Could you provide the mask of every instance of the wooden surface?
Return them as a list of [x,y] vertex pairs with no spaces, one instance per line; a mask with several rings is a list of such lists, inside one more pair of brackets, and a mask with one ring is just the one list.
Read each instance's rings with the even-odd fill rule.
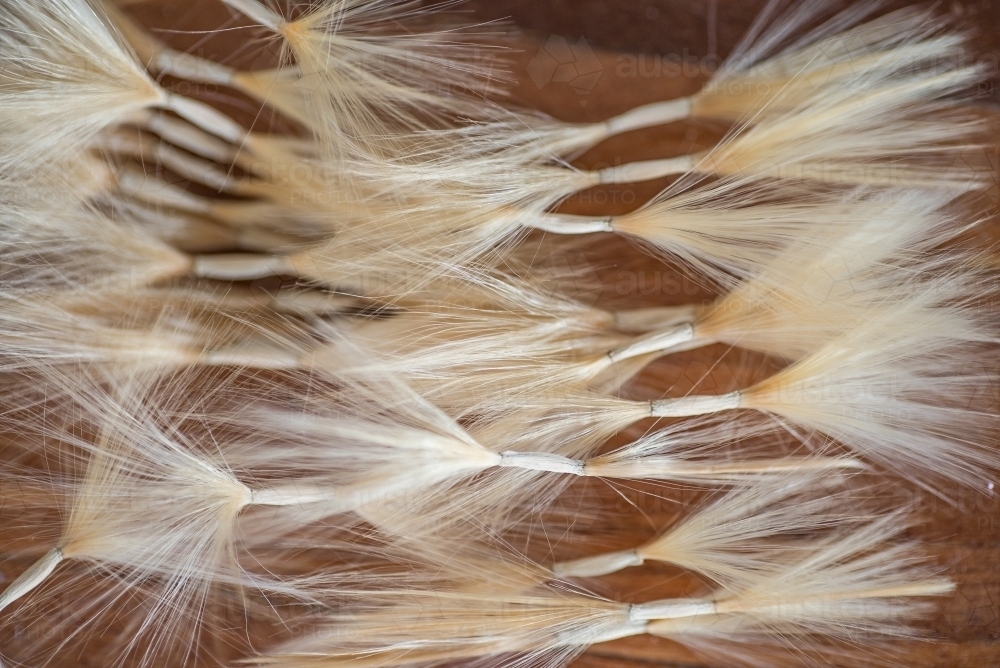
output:
[[[710,47],[723,55],[734,45],[762,2],[707,2],[566,0],[561,2],[499,1],[472,2],[481,18],[510,16],[532,36],[537,45],[525,48],[515,72],[517,94],[529,105],[568,120],[598,120],[640,104],[693,92],[717,60]],[[1000,478],[994,490],[955,486],[947,490],[954,503],[910,492],[907,483],[884,470],[881,477],[903,500],[908,496],[918,500],[921,525],[910,534],[924,544],[958,585],[954,594],[941,600],[936,613],[924,624],[928,640],[892,643],[880,658],[846,653],[837,666],[899,665],[909,668],[981,668],[1000,665]],[[941,8],[972,33],[969,58],[985,61],[989,76],[975,95],[977,106],[993,120],[995,144],[966,158],[991,175],[991,189],[968,206],[969,216],[984,212],[991,220],[978,241],[985,247],[995,243],[1000,225],[1000,55],[1000,2],[945,2]],[[602,275],[609,295],[650,304],[700,299],[693,285],[675,289],[664,266],[650,260],[638,261],[633,250],[622,244],[599,259],[611,265]],[[588,167],[687,153],[715,140],[720,129],[711,125],[687,123],[634,134],[598,147],[579,163]],[[694,655],[665,640],[643,637],[594,646],[575,663],[580,668],[640,666],[717,667],[731,665],[724,659]],[[731,354],[727,363],[713,369],[711,356],[690,355],[686,360],[671,359],[646,371],[646,383],[681,393],[692,383],[711,392],[733,386],[732,376],[744,376],[761,362]],[[531,62],[554,35],[576,45],[581,37],[593,48],[602,72],[590,88],[555,81],[539,87],[528,74]],[[612,596],[640,597],[656,583],[678,575],[663,567],[644,566],[611,577]],[[566,209],[582,212],[601,202],[627,210],[657,187],[624,186],[603,198],[595,192],[580,197]],[[659,518],[652,512],[648,523],[623,520],[604,526],[612,544],[633,545],[652,534]],[[633,500],[644,512],[665,507],[647,496],[633,495]],[[605,493],[606,503],[628,515],[633,510],[614,493]]]
[[[718,59],[712,53],[728,53],[762,2],[709,2],[565,0],[558,2],[484,0],[474,3],[476,15],[488,19],[509,15],[533,37],[536,44],[525,48],[514,72],[519,97],[528,105],[568,120],[598,120],[640,104],[693,92]],[[885,470],[880,477],[899,495],[918,499],[921,525],[910,534],[924,544],[958,585],[954,594],[941,600],[936,612],[924,625],[928,640],[892,643],[880,658],[846,653],[837,666],[899,665],[909,668],[980,668],[1000,666],[1000,477],[995,490],[955,486],[947,490],[954,503],[910,493],[908,484]],[[992,120],[996,143],[966,158],[991,175],[992,188],[968,205],[969,215],[986,214],[990,221],[978,240],[985,248],[997,242],[1000,223],[1000,4],[994,2],[946,2],[939,8],[972,34],[969,57],[986,63],[988,78],[975,94],[976,104]],[[693,285],[676,288],[663,264],[636,259],[634,250],[622,244],[599,259],[611,266],[600,275],[612,296],[651,304],[702,299]],[[634,134],[599,147],[579,163],[589,167],[685,153],[716,140],[720,129],[711,125],[687,123]],[[724,659],[694,655],[665,640],[643,637],[596,645],[575,662],[579,668],[643,666],[711,667],[732,665]],[[683,393],[691,382],[706,390],[732,388],[734,376],[746,376],[760,361],[731,354],[728,362],[712,369],[712,360],[694,354],[684,360],[672,359],[646,371],[648,385]],[[602,72],[591,88],[553,81],[540,87],[529,76],[530,65],[554,34],[575,45],[581,37],[593,48]],[[610,577],[612,596],[642,597],[658,578],[679,576],[664,567],[645,566]],[[566,209],[584,212],[600,201],[627,210],[657,187],[622,186],[603,198],[595,192],[580,197]],[[603,528],[620,546],[637,544],[639,536],[651,537],[659,518],[653,513],[648,522],[621,520]],[[628,515],[634,510],[615,493],[604,493],[606,503]],[[641,495],[632,495],[638,508],[663,510],[664,505]],[[993,367],[1000,382],[1000,360]]]
[[[642,103],[695,92],[718,61],[731,48],[762,3],[665,0],[477,0],[466,4],[472,16],[486,21],[509,16],[527,32],[518,41],[512,67],[514,100],[566,120],[600,120]],[[818,665],[863,666],[887,663],[913,668],[985,668],[1000,665],[1000,477],[996,490],[953,486],[945,490],[953,502],[918,494],[888,470],[878,472],[887,498],[919,503],[920,525],[908,534],[922,542],[959,586],[954,594],[941,600],[936,613],[924,625],[929,640],[897,642],[886,648],[882,659],[844,652],[845,659]],[[545,261],[579,269],[568,288],[577,289],[599,280],[603,289],[582,292],[605,305],[680,304],[712,297],[692,279],[680,279],[673,268],[647,256],[625,242],[610,237],[585,247],[543,244],[550,252]],[[586,480],[570,490],[560,507],[580,510],[577,532],[595,552],[602,546],[633,546],[654,535],[661,526],[699,501],[699,495],[621,487]],[[666,359],[649,368],[633,392],[679,394],[695,387],[705,391],[733,389],[773,369],[773,361],[716,347]],[[707,123],[681,123],[619,138],[582,157],[579,164],[589,167],[681,154],[712,144],[726,129]],[[725,659],[698,656],[665,640],[642,637],[595,646],[575,662],[581,668],[672,666],[688,668],[729,665]],[[994,64],[978,98],[984,113],[998,118],[996,136],[1000,142],[1000,115],[991,107],[1000,101],[996,63],[1000,52],[1000,1],[946,3],[940,8],[977,30],[972,56]],[[695,580],[666,566],[650,565],[621,572],[593,585],[600,593],[634,602],[698,589]],[[229,20],[226,10],[207,0],[191,3],[154,1],[138,7],[136,12],[149,26],[187,30],[221,27]],[[566,204],[566,211],[616,213],[632,209],[664,185],[667,181],[587,192]],[[544,54],[559,48],[561,38],[582,53],[579,77],[570,82],[545,80]],[[970,214],[987,211],[996,217],[1000,206],[1000,146],[967,158],[971,163],[992,171],[995,187],[968,205]],[[200,34],[162,34],[177,45],[192,48],[206,56],[229,55],[236,36],[209,39]],[[229,639],[239,631],[205,639],[204,664],[225,664],[243,655],[245,644]],[[59,659],[50,666],[106,666],[97,642],[89,652]],[[241,44],[239,63],[264,65],[273,59],[260,44]],[[31,560],[24,559],[0,563],[7,582]],[[234,97],[203,94],[223,105],[239,106]],[[0,642],[16,640],[17,634],[5,623]],[[978,241],[985,245],[997,237],[987,231]]]

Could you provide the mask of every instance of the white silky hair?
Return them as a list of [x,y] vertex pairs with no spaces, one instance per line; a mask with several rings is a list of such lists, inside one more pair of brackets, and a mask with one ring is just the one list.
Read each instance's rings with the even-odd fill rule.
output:
[[[536,431],[537,442],[563,448],[562,452],[571,452],[567,448],[577,448],[576,452],[583,453],[631,422],[650,414],[650,406],[611,399],[607,400],[609,411],[607,416],[600,418],[598,413],[594,412],[596,397],[588,399],[583,413],[565,412],[572,401],[572,393],[567,393],[564,401],[559,395],[533,406],[536,413],[544,411],[546,405],[559,410],[558,419],[554,424],[557,430],[548,436]],[[957,340],[976,340],[975,330],[967,328],[975,323],[971,321],[962,323],[960,310],[953,313],[961,318],[950,322],[935,316],[938,320],[926,320],[931,313],[917,317],[911,329],[918,332],[926,339],[931,340],[933,336]],[[506,439],[516,438],[517,430],[513,430],[502,421],[497,425],[479,433],[483,437],[492,429],[504,435]],[[930,300],[923,303],[932,306],[943,297],[953,297],[952,293],[929,293]],[[106,353],[109,357],[123,354],[120,344],[110,344]],[[918,315],[917,305],[910,302],[906,311]],[[186,362],[197,362],[197,357],[187,352]],[[33,344],[38,344],[37,335],[33,334],[26,339]],[[940,316],[945,316],[952,307],[938,310]],[[930,322],[936,322],[938,326],[936,330],[926,327]],[[530,388],[523,388],[524,396],[531,397]],[[102,344],[107,345],[110,340],[102,336]],[[140,357],[150,349],[140,348]],[[362,370],[371,367],[359,366]],[[81,357],[78,361],[91,358]]]
[[12,291],[28,290],[34,292],[55,291],[84,293],[89,290],[125,293],[147,286],[161,280],[186,275],[192,262],[187,256],[130,223],[81,203],[64,209],[57,206],[14,208],[6,213],[0,226],[4,234],[3,244],[0,248],[5,272],[4,289]]
[[[359,395],[320,395],[307,401],[308,410],[294,413],[265,406],[224,418],[267,438],[259,449],[245,443],[242,453],[229,461],[270,467],[283,477],[293,476],[303,488],[344,489],[343,497],[352,510],[389,534],[402,538],[426,535],[473,535],[487,528],[501,532],[519,521],[522,514],[543,508],[578,475],[710,486],[729,486],[748,479],[776,481],[797,471],[859,469],[857,460],[833,457],[818,458],[763,455],[766,443],[740,449],[733,433],[724,424],[680,425],[671,430],[659,430],[608,455],[593,456],[606,436],[562,441],[547,437],[543,430],[530,434],[512,423],[506,430],[465,432],[452,419],[414,394],[402,401],[408,390],[396,385],[397,403],[373,405],[366,399],[357,417],[333,407],[358,400]],[[321,517],[331,512],[318,504],[311,508]],[[748,439],[753,429],[744,427],[737,437]],[[729,461],[719,458],[729,448]],[[566,432],[559,431],[554,438],[566,438]],[[757,433],[768,433],[762,425]]]
[[[122,395],[103,394],[99,386],[90,385],[88,393],[67,391],[78,399],[86,397],[87,405],[77,405],[77,412],[100,427],[96,443],[79,437],[70,432],[56,429],[47,436],[76,454],[78,471],[64,482],[67,508],[63,530],[57,548],[60,559],[88,564],[97,572],[113,572],[118,581],[114,593],[93,601],[81,600],[82,609],[97,609],[149,587],[151,603],[137,633],[149,642],[140,648],[128,640],[119,657],[109,656],[109,660],[123,660],[125,654],[134,653],[144,665],[153,665],[157,655],[177,642],[193,643],[213,579],[237,581],[232,538],[236,517],[249,491],[230,471],[200,458],[177,441],[177,435],[157,425],[153,416],[144,410],[141,397],[144,392],[142,377],[136,377],[136,382],[119,384]],[[84,385],[78,375],[64,380],[75,389]]]
[[931,282],[909,298],[873,309],[869,316],[799,361],[744,390],[720,396],[689,396],[651,402],[616,400],[608,405],[618,425],[645,415],[672,417],[726,413],[735,409],[753,409],[785,419],[793,434],[798,429],[814,430],[842,442],[872,462],[902,473],[911,481],[937,493],[945,494],[944,479],[976,484],[988,479],[997,464],[997,452],[989,445],[997,425],[997,414],[985,403],[990,373],[982,355],[995,343],[990,313],[976,310],[969,300],[941,304],[938,297],[954,298],[946,283],[941,291]]
[[0,16],[7,64],[0,80],[0,97],[3,101],[4,127],[0,140],[3,151],[2,173],[4,180],[16,183],[34,170],[59,168],[63,158],[85,148],[99,131],[115,124],[128,121],[153,107],[170,109],[191,122],[232,142],[238,141],[246,133],[236,122],[208,105],[171,93],[157,84],[135,59],[129,47],[111,28],[102,12],[86,0],[60,0],[41,7],[21,1],[6,4]]
[[[248,72],[173,51],[120,11],[130,0],[12,0],[0,8],[0,370],[5,385],[0,425],[20,439],[0,472],[0,502],[21,482],[16,502],[54,513],[38,531],[51,549],[0,592],[0,608],[18,623],[36,620],[52,591],[84,592],[60,647],[95,632],[100,612],[143,599],[108,661],[149,666],[194,656],[207,606],[217,594],[292,625],[299,637],[255,647],[261,665],[562,665],[591,644],[648,632],[709,653],[776,645],[822,656],[817,635],[850,643],[858,632],[893,639],[951,587],[903,536],[910,509],[858,502],[870,489],[838,484],[874,464],[947,498],[946,480],[981,484],[998,465],[996,408],[988,403],[996,341],[995,289],[955,239],[976,228],[951,213],[955,197],[983,183],[958,156],[982,144],[983,123],[963,105],[984,68],[964,61],[966,38],[928,11],[906,9],[861,24],[876,8],[860,4],[821,22],[826,3],[771,4],[740,47],[700,92],[593,124],[567,124],[495,104],[498,50],[475,31],[424,20],[424,7],[408,0],[327,0],[280,15],[273,1],[223,0],[282,43],[284,62],[276,69]],[[647,544],[579,559],[576,575],[593,576],[646,560],[664,560],[714,582],[710,596],[625,605],[558,579],[572,568],[532,563],[509,546],[547,524],[547,510],[574,481],[588,477],[610,486],[689,487],[724,493]],[[613,232],[697,271],[723,294],[711,304],[618,311],[549,290],[561,271],[536,268],[522,240],[531,232],[571,237]],[[656,358],[717,342],[782,358],[789,366],[732,393],[637,400],[622,389]],[[565,157],[620,132],[692,117],[733,123],[725,139],[705,152],[586,171]],[[224,112],[163,87],[143,67],[152,72],[234,88],[302,125],[300,137],[249,131]],[[633,213],[574,216],[557,212],[566,198],[592,187],[665,177],[680,178]],[[635,438],[643,421],[670,418]],[[97,575],[97,592],[80,584]]]
[[[904,471],[918,483],[935,488],[928,475],[974,482],[996,465],[996,455],[988,444],[996,425],[996,415],[984,404],[989,373],[980,356],[996,342],[990,312],[976,309],[977,294],[960,276],[957,285],[948,274],[919,285],[898,301],[877,301],[855,323],[785,369],[743,391],[720,397],[684,397],[652,403],[583,395],[553,395],[535,400],[538,407],[547,406],[550,433],[588,435],[588,443],[598,442],[631,423],[650,416],[675,417],[750,408],[781,416],[796,425],[821,432],[844,442],[872,461]],[[536,410],[536,420],[546,414]]]
[[[783,2],[771,2],[717,71],[705,89],[695,97],[694,108],[710,115],[729,115],[732,120],[768,114],[770,104],[775,100],[779,109],[820,89],[832,81],[839,81],[862,72],[885,77],[909,70],[936,66],[940,61],[954,57],[963,40],[960,34],[943,32],[949,21],[931,12],[917,7],[904,8],[863,23],[859,23],[879,9],[878,2],[852,6],[804,31],[832,7],[830,2],[801,2],[781,12]],[[758,91],[762,89],[766,91],[763,101]]]
[[[705,153],[693,157],[692,171],[722,175],[745,173],[771,178],[863,185],[969,188],[976,185],[975,176],[965,169],[951,170],[956,155],[976,144],[984,126],[974,117],[947,100],[969,89],[983,75],[980,67],[963,65],[956,61],[926,72],[907,73],[888,83],[866,81],[864,75],[813,95],[792,110],[748,127],[737,127],[727,139]],[[898,123],[884,124],[879,121],[889,109]]]
[[916,483],[928,486],[928,477],[941,476],[971,482],[984,478],[997,464],[997,454],[989,444],[998,422],[994,411],[980,402],[989,381],[989,371],[982,363],[983,346],[967,333],[982,327],[972,313],[962,314],[953,307],[939,306],[930,311],[924,306],[937,298],[932,285],[920,298],[908,300],[885,308],[820,350],[746,392],[744,405],[777,413],[801,425],[820,430],[844,442],[878,464],[903,472]]
[[[490,658],[516,664],[558,656],[556,665],[572,657],[574,648],[616,638],[645,633],[667,636],[682,642],[755,642],[763,638],[786,639],[818,632],[835,637],[850,637],[858,629],[889,636],[907,633],[907,621],[926,611],[925,598],[950,592],[952,584],[937,577],[913,545],[900,542],[886,549],[884,540],[901,534],[904,514],[895,514],[867,523],[861,528],[830,537],[790,563],[761,574],[755,583],[741,590],[701,599],[676,599],[629,606],[589,594],[542,586],[518,594],[492,590],[486,579],[436,591],[397,590],[375,593],[354,609],[330,613],[324,626],[310,636],[294,640],[258,660],[261,665],[365,665],[372,660],[380,665],[421,665],[444,660],[467,661]],[[893,561],[882,561],[876,547],[893,554]]]
[[[882,214],[855,225],[818,231],[815,239],[805,238],[793,243],[750,279],[738,284],[716,301],[700,310],[693,318],[694,340],[719,341],[792,359],[803,357],[870,315],[873,311],[914,297],[923,290],[939,291],[938,305],[960,303],[983,293],[985,286],[975,272],[949,271],[950,255],[931,252],[958,236],[963,230],[943,208],[951,199],[938,193],[904,192],[890,194]],[[951,333],[957,338],[968,335],[974,340],[989,337],[985,326],[978,333],[956,320]]]
[[[757,173],[757,158],[734,154],[724,143],[702,160],[712,171],[718,166],[729,179],[686,192],[674,187],[636,213],[624,216],[576,221],[554,218],[548,222],[543,209],[590,183],[591,175],[560,169],[529,170],[500,165],[501,174],[519,173],[519,183],[495,176],[484,164],[473,170],[463,158],[454,162],[456,175],[481,174],[482,183],[462,185],[480,192],[469,199],[448,184],[450,167],[437,161],[407,170],[434,191],[444,182],[441,196],[412,200],[394,213],[386,210],[370,223],[348,224],[349,232],[307,250],[272,259],[250,257],[224,265],[207,260],[198,266],[205,276],[226,279],[252,279],[280,272],[336,285],[363,268],[371,275],[392,276],[394,266],[422,272],[427,257],[464,263],[491,251],[494,244],[527,227],[542,225],[546,229],[602,228],[622,232],[724,278],[727,273],[751,276],[782,250],[791,238],[807,236],[825,225],[845,225],[887,213],[869,198],[822,196],[776,184],[773,191],[760,190],[759,177],[779,176],[791,180],[849,176],[847,180],[878,185],[918,183],[905,174],[906,165],[878,161],[898,154],[895,148],[878,149],[877,141],[892,141],[891,133],[880,133],[877,139],[862,141],[877,161],[854,166],[837,165],[838,157],[824,158],[822,151],[809,151],[811,165],[789,165],[789,172]],[[965,186],[975,183],[968,171],[957,167],[953,179],[936,168],[935,183]],[[746,129],[747,136],[786,137],[790,134],[770,125]],[[946,132],[969,137],[976,124],[948,122]],[[771,169],[782,160],[769,154],[759,160]],[[811,125],[806,111],[800,123],[793,114],[788,120],[804,127]],[[364,176],[361,182],[392,181],[393,177]],[[750,144],[737,132],[733,146]],[[870,112],[885,111],[877,100],[870,105]],[[852,114],[831,113],[834,119],[850,119]],[[901,145],[914,146],[913,139],[900,139]],[[794,200],[788,203],[776,203],[783,196]],[[361,199],[359,213],[369,210]]]
[[860,494],[849,487],[838,489],[836,477],[808,472],[756,479],[735,485],[731,490],[712,502],[694,510],[652,540],[633,548],[555,563],[551,568],[558,578],[602,575],[617,571],[620,564],[638,566],[648,560],[666,562],[697,572],[722,587],[737,591],[752,585],[761,572],[773,568],[776,562],[794,557],[801,549],[809,549],[809,543],[787,540],[797,534],[814,535],[875,516],[877,509],[859,503]]
[[333,0],[315,5],[291,21],[256,0],[227,0],[227,4],[281,38],[283,51],[293,56],[302,79],[311,89],[305,99],[319,140],[337,155],[371,155],[380,138],[392,136],[394,124],[409,129],[424,127],[416,118],[422,113],[434,116],[479,113],[472,94],[491,91],[490,79],[498,73],[489,47],[477,46],[472,38],[462,42],[460,30],[402,31],[398,29],[425,11],[416,3],[405,0],[380,0],[376,2]]
[[690,118],[705,118],[749,125],[765,121],[772,115],[788,113],[814,95],[860,75],[884,81],[911,70],[932,69],[941,63],[959,58],[965,36],[946,32],[948,21],[928,10],[911,7],[900,9],[870,21],[860,23],[879,9],[878,3],[856,4],[829,18],[830,2],[801,2],[792,7],[780,0],[768,3],[755,22],[701,90],[689,97],[649,103],[599,123],[575,125],[549,123],[547,145],[560,154],[576,154],[613,135]]
[[[939,214],[940,199],[912,193],[888,205],[897,215],[868,221],[861,228],[827,232],[824,243],[808,241],[792,247],[754,277],[695,314],[690,321],[692,331],[675,346],[657,343],[654,328],[650,346],[630,364],[618,363],[610,389],[621,385],[657,354],[663,354],[720,341],[795,359],[808,355],[877,312],[907,302],[924,304],[913,308],[911,317],[925,319],[920,327],[935,327],[943,337],[971,342],[992,340],[988,318],[973,317],[971,303],[987,290],[982,278],[965,271],[948,273],[946,260],[925,253],[955,233],[948,217]],[[607,329],[608,315],[582,309],[551,318],[512,313],[441,308],[358,325],[347,330],[355,341],[384,359],[383,365],[413,379],[424,393],[457,410],[489,410],[491,402],[515,401],[523,411],[533,395],[543,395],[550,404],[575,383],[588,379],[587,368],[615,349],[627,350],[634,339]],[[665,333],[684,327],[683,323],[666,327]],[[480,370],[486,359],[494,361],[487,371]],[[492,412],[502,412],[502,403],[493,403]],[[339,362],[341,370],[350,369],[350,362]]]
[[3,108],[0,137],[2,173],[6,176],[46,166],[65,153],[85,146],[100,129],[162,99],[163,94],[132,56],[127,46],[111,31],[91,4],[82,0],[56,0],[41,5],[25,0],[13,0],[0,9],[0,45],[4,50],[5,66],[0,79],[0,96]]
[[[37,294],[0,294],[5,309],[0,319],[0,340],[3,344],[0,366],[5,372],[46,373],[51,370],[96,367],[127,373],[130,369],[158,370],[230,365],[261,369],[295,369],[300,366],[303,347],[301,327],[282,327],[282,316],[254,320],[247,317],[248,309],[240,308],[225,312],[211,292],[205,294],[148,290],[131,295],[110,291],[104,293],[62,294],[56,291]],[[133,306],[127,313],[119,309],[124,306]]]
[[[265,482],[268,470],[230,467],[229,461],[242,445],[222,436],[193,440],[180,429],[174,411],[191,382],[185,378],[152,387],[158,375],[145,371],[92,375],[48,373],[49,391],[60,398],[65,414],[73,417],[67,425],[43,424],[38,441],[29,441],[27,448],[63,462],[62,473],[43,482],[44,470],[19,470],[27,489],[35,485],[48,492],[19,500],[63,513],[61,534],[54,548],[0,592],[0,609],[22,598],[15,617],[26,621],[44,613],[45,598],[31,596],[57,568],[73,571],[45,592],[75,592],[78,624],[59,644],[87,635],[101,612],[126,603],[140,619],[130,632],[107,631],[109,664],[136,660],[141,665],[154,665],[183,647],[181,662],[187,660],[201,630],[205,608],[219,593],[235,587],[244,606],[269,605],[268,596],[287,601],[308,601],[312,595],[298,582],[267,572],[244,572],[244,562],[259,566],[260,555],[248,557],[247,549],[278,536],[277,527],[300,515],[292,511],[279,519],[271,513],[254,515],[252,509],[269,507],[279,509],[309,502],[308,492],[290,481]],[[356,567],[348,558],[343,575],[331,574],[323,578],[324,590],[370,581],[364,566],[365,551],[360,548]],[[103,586],[86,592],[77,592],[83,579],[99,577]],[[77,433],[82,423],[97,430],[96,441]],[[337,549],[351,553],[351,542],[340,542]]]
[[[402,207],[403,225],[387,225],[385,219],[358,229],[350,242],[346,237],[303,253],[272,261],[201,265],[208,276],[222,278],[255,278],[263,274],[286,272],[335,284],[364,266],[370,274],[387,273],[403,252],[414,256],[408,270],[421,268],[423,258],[441,252],[441,242],[447,239],[446,253],[457,263],[478,256],[523,225],[530,225],[544,208],[592,182],[591,175],[563,169],[525,168],[533,159],[516,148],[518,142],[503,138],[511,129],[506,121],[462,129],[449,139],[450,130],[419,133],[403,160],[355,161],[349,171],[363,183],[391,184],[394,189],[422,193],[420,198]],[[878,130],[873,110],[885,118],[885,101],[914,116],[916,125],[937,138],[952,136],[959,141],[975,129],[967,123],[942,122],[940,133],[922,118],[932,112],[944,113],[932,98],[953,92],[977,74],[971,69],[926,73],[917,68],[895,80],[896,70],[878,76],[863,72],[807,100],[770,124],[741,130],[701,162],[712,171],[757,173],[757,164],[767,164],[770,171],[782,161],[771,152],[785,150],[771,139],[812,132],[810,118],[876,124],[861,142],[874,160],[899,157],[897,148],[878,143],[894,141],[892,132]],[[751,272],[772,255],[782,239],[807,232],[808,224],[871,215],[866,209],[834,211],[829,200],[790,206],[758,204],[764,208],[737,206],[737,211],[711,211],[708,217],[715,226],[732,216],[732,223],[749,215],[758,217],[762,225],[745,236],[735,224],[710,233],[687,228],[705,224],[704,203],[696,194],[693,202],[666,196],[644,214],[610,221],[610,229],[619,229],[657,245],[659,235],[667,234],[667,248],[680,237],[680,256],[688,254],[704,267],[717,264],[738,272]],[[781,178],[832,178],[837,181],[858,171],[862,182],[885,183],[883,166],[858,163],[858,169],[837,164],[841,141],[825,149],[807,152],[814,163],[781,167]],[[428,225],[454,218],[445,231],[413,234],[413,215],[424,217]],[[892,179],[907,183],[905,169],[894,162]],[[357,8],[332,5],[316,12],[354,12]],[[896,146],[915,146],[913,136],[898,139]],[[733,199],[746,205],[746,193],[737,188]],[[719,242],[727,234],[736,232],[737,242]],[[965,172],[955,175],[956,185],[968,181]],[[718,187],[704,193],[717,202]],[[518,203],[526,207],[520,213],[508,207]],[[751,156],[760,150],[768,157],[760,160]],[[841,114],[843,103],[857,110]],[[825,120],[818,126],[825,132],[832,132]],[[667,207],[660,219],[655,206]],[[858,95],[857,90],[871,88],[870,94]],[[846,136],[860,137],[854,130],[842,133]],[[945,183],[938,169],[934,180]],[[463,231],[455,237],[455,224]],[[441,198],[431,194],[440,188]],[[251,266],[246,274],[239,266]]]
[[611,228],[638,241],[651,252],[684,262],[727,289],[739,278],[750,278],[766,270],[793,247],[805,250],[812,244],[823,246],[837,229],[858,234],[865,228],[876,234],[889,234],[874,229],[871,220],[877,218],[884,221],[886,230],[899,227],[909,231],[917,244],[920,235],[937,236],[946,216],[937,212],[953,199],[953,193],[901,189],[877,190],[825,191],[736,177],[686,188],[671,187],[632,213],[612,218]]

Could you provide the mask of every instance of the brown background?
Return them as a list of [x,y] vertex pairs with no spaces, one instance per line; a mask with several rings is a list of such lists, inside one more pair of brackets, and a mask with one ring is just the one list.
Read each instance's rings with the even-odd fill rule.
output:
[[[680,56],[682,63],[714,62],[712,54],[727,54],[764,3],[756,0],[738,2],[603,0],[472,0],[473,15],[486,21],[510,16],[536,43],[525,47],[515,72],[517,96],[527,105],[568,120],[600,120],[639,104],[696,91],[701,74],[668,76],[664,58]],[[930,642],[903,642],[893,645],[891,663],[914,668],[972,668],[1000,665],[1000,493],[956,486],[947,491],[956,503],[920,496],[921,524],[911,535],[925,543],[959,585],[954,595],[941,601],[937,614],[925,624]],[[982,199],[968,203],[970,215],[986,212],[991,220],[978,241],[985,247],[994,244],[1000,208],[1000,54],[1000,1],[983,0],[976,2],[943,2],[936,6],[971,34],[969,58],[987,63],[988,79],[972,96],[984,114],[993,119],[993,145],[982,155],[967,156],[970,162],[991,173],[993,186]],[[708,371],[723,349],[661,363],[646,371],[644,382],[680,393],[692,386],[723,390],[739,384],[759,369],[760,360],[729,354],[727,363]],[[606,144],[584,157],[581,164],[592,166],[684,153],[716,138],[719,129],[708,125],[687,124],[634,134]],[[603,72],[589,92],[582,92],[565,83],[550,83],[540,88],[527,75],[529,64],[553,34],[573,44],[582,36],[598,52]],[[725,665],[724,661],[695,657],[662,639],[636,638],[595,646],[576,662],[580,667]],[[599,258],[614,266],[601,274],[617,298],[636,285],[647,304],[674,300],[658,281],[662,267],[651,261],[642,263],[623,245],[618,256],[611,251]],[[645,566],[609,577],[614,596],[630,597],[663,586],[664,580],[677,576],[666,568]],[[639,535],[652,537],[658,518],[652,512],[648,523],[640,518],[610,520],[598,541],[617,534],[612,543],[634,545]],[[629,209],[623,195],[633,191],[637,200],[656,190],[630,186],[601,201]],[[609,492],[606,503],[629,514],[630,507]],[[907,486],[886,470],[881,478],[899,491]],[[664,507],[636,494],[633,499],[644,510]],[[858,666],[876,662],[855,656],[835,665]],[[574,210],[593,210],[582,196]],[[600,199],[591,192],[590,202]]]
[[[462,5],[473,18],[486,21],[510,17],[523,32],[512,53],[513,99],[566,120],[597,120],[643,103],[688,94],[698,89],[716,55],[728,53],[762,4],[758,2],[547,0],[475,0]],[[928,641],[904,641],[892,645],[892,662],[914,668],[984,668],[1000,664],[1000,490],[952,486],[946,489],[952,503],[910,492],[906,483],[884,470],[885,495],[919,499],[921,522],[909,535],[924,542],[958,584],[955,594],[941,600],[936,614],[925,624]],[[613,305],[668,304],[711,297],[692,280],[674,288],[673,269],[610,237],[595,246],[564,248],[550,261],[583,267],[586,260],[597,268],[583,270],[581,283],[596,277],[603,283],[600,300]],[[562,506],[605,510],[579,529],[591,549],[638,544],[656,534],[657,529],[698,500],[683,493],[642,494],[635,488],[612,488],[601,483],[585,482],[573,488]],[[681,394],[695,387],[707,392],[733,389],[774,368],[767,359],[714,348],[666,359],[649,368],[636,389]],[[713,143],[726,128],[688,122],[619,138],[582,157],[580,165],[595,166],[680,154]],[[990,80],[975,94],[984,114],[1000,119],[995,107],[1000,101],[1000,1],[942,3],[939,8],[974,33],[970,58],[981,58],[991,65]],[[590,668],[618,666],[725,666],[726,662],[697,656],[665,640],[643,637],[603,644],[588,651],[575,665]],[[557,82],[539,85],[528,76],[529,65],[554,34],[575,45],[582,36],[595,52],[598,77],[585,85]],[[607,596],[636,601],[688,591],[695,586],[689,577],[665,566],[649,565],[610,576],[594,586]],[[213,1],[168,2],[157,0],[136,7],[136,15],[150,26],[184,31],[234,25],[228,11]],[[244,66],[271,64],[271,55],[239,30],[222,38],[193,34],[160,34],[177,46],[191,48],[208,57],[232,56]],[[635,207],[667,182],[584,193],[566,205],[566,210],[618,213]],[[995,216],[1000,202],[1000,149],[996,146],[968,157],[969,163],[993,172],[995,186],[981,197],[968,203],[970,215],[987,212]],[[206,663],[227,662],[240,656],[240,644],[208,640]],[[103,666],[99,651],[78,655],[56,665]],[[661,66],[671,55],[693,64],[691,71],[671,75]],[[245,101],[231,96],[203,93],[225,108],[247,110]],[[7,561],[0,565],[8,579],[28,562]],[[832,665],[863,666],[875,661],[852,656]],[[986,246],[996,237],[989,228],[977,241]],[[643,64],[635,76],[628,74],[628,63]]]

